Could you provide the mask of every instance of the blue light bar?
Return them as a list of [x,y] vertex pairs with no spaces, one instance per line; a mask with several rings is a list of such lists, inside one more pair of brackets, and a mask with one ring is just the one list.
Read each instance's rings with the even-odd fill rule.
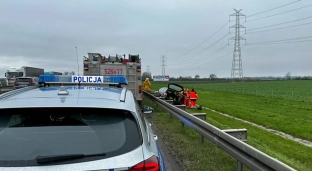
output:
[[86,84],[128,84],[128,82],[125,76],[121,75],[105,76],[77,76],[59,75],[41,75],[38,82],[41,84]]

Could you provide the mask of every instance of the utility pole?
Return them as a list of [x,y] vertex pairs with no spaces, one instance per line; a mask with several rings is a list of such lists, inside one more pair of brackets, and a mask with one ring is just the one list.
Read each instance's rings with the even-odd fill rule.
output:
[[163,55],[161,57],[161,61],[162,73],[162,77],[164,80],[165,74],[166,60],[166,57]]
[[147,66],[147,71],[149,74],[150,70],[150,66]]
[[246,39],[240,36],[240,28],[244,28],[246,34],[246,28],[240,24],[240,16],[244,16],[246,22],[246,16],[243,14],[239,12],[242,10],[238,10],[234,9],[235,11],[235,13],[230,15],[229,18],[231,18],[231,16],[235,16],[236,18],[236,24],[230,27],[229,30],[232,28],[235,28],[235,36],[229,39],[229,40],[233,40],[235,41],[234,46],[233,57],[231,75],[232,80],[233,82],[235,78],[243,79],[243,73],[242,62],[241,53],[240,40],[245,40],[245,44],[246,43]]
[[76,51],[77,64],[78,70],[78,76],[80,76],[79,67],[79,60],[78,56],[77,47],[75,47]]

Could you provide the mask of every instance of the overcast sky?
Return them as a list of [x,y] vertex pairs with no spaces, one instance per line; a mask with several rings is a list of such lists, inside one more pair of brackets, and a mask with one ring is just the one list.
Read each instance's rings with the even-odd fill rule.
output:
[[[43,68],[47,71],[78,71],[75,48],[78,47],[80,73],[82,73],[82,59],[89,52],[100,53],[107,56],[116,54],[139,54],[142,59],[142,67],[145,72],[148,65],[153,75],[161,75],[160,58],[164,54],[167,63],[166,75],[173,76],[194,76],[198,74],[202,77],[207,77],[213,72],[219,77],[230,77],[232,64],[233,54],[223,56],[232,52],[234,48],[233,44],[228,45],[228,39],[234,36],[234,32],[224,37],[229,31],[229,27],[235,24],[235,21],[229,22],[229,15],[235,13],[234,9],[242,9],[241,13],[247,15],[247,22],[241,18],[241,24],[247,28],[247,35],[242,29],[242,36],[247,40],[247,46],[241,49],[244,76],[283,76],[289,71],[294,75],[311,75],[312,53],[312,42],[290,43],[250,46],[248,43],[264,42],[312,36],[312,24],[276,30],[269,29],[279,28],[312,22],[312,18],[251,31],[269,30],[265,32],[252,33],[248,34],[248,29],[252,29],[295,20],[312,16],[312,6],[270,17],[259,19],[260,18],[300,8],[311,4],[311,0],[302,0],[280,8],[276,8],[297,0],[235,0],[149,0],[58,0],[0,0],[0,74],[4,77],[5,70],[11,66],[30,66]],[[195,50],[194,48],[212,35],[213,36]],[[256,14],[274,8],[276,9],[260,14]],[[229,23],[217,33],[213,34],[227,23]],[[299,39],[290,41],[311,40],[311,39]],[[215,52],[224,47],[220,52]],[[241,41],[242,46],[246,44]],[[232,21],[236,17],[231,17]]]

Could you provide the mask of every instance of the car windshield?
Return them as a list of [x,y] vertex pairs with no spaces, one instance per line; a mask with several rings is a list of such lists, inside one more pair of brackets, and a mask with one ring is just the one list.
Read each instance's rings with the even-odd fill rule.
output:
[[96,109],[74,108],[35,108],[31,109],[1,109],[0,112],[0,167],[9,166],[28,166],[39,165],[35,160],[37,156],[65,155],[72,154],[82,154],[86,155],[102,153],[106,156],[96,156],[59,162],[60,163],[70,163],[88,161],[98,159],[111,157],[126,153],[133,150],[142,144],[142,140],[136,120],[131,112],[114,109]]
[[31,78],[18,78],[17,81],[20,82],[30,82],[31,80]]
[[23,73],[21,72],[8,72],[8,75],[12,77],[15,76],[13,77],[18,77],[23,75]]

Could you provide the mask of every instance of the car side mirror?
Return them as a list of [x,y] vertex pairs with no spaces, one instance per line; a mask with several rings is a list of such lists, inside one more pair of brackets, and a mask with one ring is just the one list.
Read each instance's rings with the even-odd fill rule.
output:
[[148,106],[143,106],[142,109],[141,109],[144,114],[146,114],[153,113],[154,109],[152,107]]

